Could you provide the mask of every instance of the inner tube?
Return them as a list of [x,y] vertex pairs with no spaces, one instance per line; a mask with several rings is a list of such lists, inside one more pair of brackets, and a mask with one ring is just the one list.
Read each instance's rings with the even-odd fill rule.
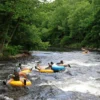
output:
[[26,80],[26,85],[24,85],[24,79],[22,80],[21,78],[21,81],[16,81],[12,79],[8,80],[7,84],[10,84],[11,86],[22,87],[24,86],[28,86],[32,85],[31,81],[30,80]]
[[83,54],[87,54],[89,52],[82,52]]
[[22,71],[26,70],[30,70],[30,68],[22,68]]
[[20,74],[26,74],[31,72],[31,70],[29,69],[25,70],[23,70],[18,73]]
[[44,73],[53,73],[55,72],[51,69],[39,69],[39,72]]
[[56,71],[60,71],[65,70],[65,67],[63,66],[56,65],[52,65],[52,70]]

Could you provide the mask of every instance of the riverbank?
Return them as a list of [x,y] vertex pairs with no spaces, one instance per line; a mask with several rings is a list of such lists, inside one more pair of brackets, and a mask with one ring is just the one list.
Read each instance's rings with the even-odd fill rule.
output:
[[[26,58],[33,57],[31,51],[24,51],[20,53],[13,56],[12,55],[6,56],[2,56],[0,57],[0,61],[5,60],[13,60]],[[42,50],[45,51],[68,51],[66,52],[71,51],[76,51],[74,50],[78,51],[77,50],[80,51],[81,51],[81,48],[79,47],[80,48],[76,47],[72,47],[66,46],[68,47],[50,47],[46,50]],[[90,48],[86,47],[87,50],[91,51],[95,51],[100,52],[100,48]],[[41,49],[40,51],[42,51]]]
[[4,61],[9,60],[7,61],[11,60],[14,60],[26,58],[32,57],[32,54],[29,52],[23,52],[15,55],[3,56],[0,57],[0,61],[3,61],[6,60]]
[[[68,46],[64,47],[49,47],[48,50],[53,51],[70,51],[77,50],[81,51],[81,48],[79,47],[71,47]],[[92,51],[100,51],[100,48],[90,48],[86,47],[87,50]]]

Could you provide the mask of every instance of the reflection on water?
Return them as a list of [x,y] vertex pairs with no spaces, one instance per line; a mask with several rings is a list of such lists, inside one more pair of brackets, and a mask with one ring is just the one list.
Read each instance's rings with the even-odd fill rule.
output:
[[[67,64],[71,64],[71,68],[66,68],[66,70],[62,72],[56,73],[39,73],[34,67],[32,73],[30,73],[30,77],[33,83],[31,87],[28,87],[28,89],[25,89],[17,90],[17,92],[10,89],[9,92],[6,89],[4,93],[2,92],[0,93],[2,97],[7,96],[16,100],[100,100],[100,79],[99,81],[100,73],[100,54],[97,52],[91,52],[87,54],[84,54],[80,51],[62,52],[54,52],[48,51],[50,52],[40,51],[33,51],[34,60],[29,61],[25,64],[24,65],[31,68],[33,66],[35,66],[35,62],[33,61],[37,60],[41,61],[41,66],[47,66],[48,62],[50,62],[52,61],[56,63],[62,60]],[[10,66],[9,67],[9,62],[8,64],[8,68],[10,68],[8,73],[14,68]],[[3,66],[1,70],[4,70],[5,66],[4,68]],[[3,74],[0,70],[0,74],[3,75]],[[1,82],[3,78],[1,75]],[[2,88],[3,87],[0,87],[0,91]],[[6,70],[5,73],[7,73]],[[7,98],[6,100],[8,100]]]

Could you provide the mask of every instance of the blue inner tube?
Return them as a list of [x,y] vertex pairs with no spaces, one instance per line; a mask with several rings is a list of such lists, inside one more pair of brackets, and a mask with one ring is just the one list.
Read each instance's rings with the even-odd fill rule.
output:
[[53,65],[52,68],[52,70],[56,71],[60,71],[65,70],[65,67],[63,66]]

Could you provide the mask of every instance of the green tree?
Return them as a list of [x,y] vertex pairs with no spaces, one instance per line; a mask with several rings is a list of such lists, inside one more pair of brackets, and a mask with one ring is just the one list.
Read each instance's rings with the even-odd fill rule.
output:
[[4,47],[5,49],[10,45],[21,45],[23,48],[31,50],[29,49],[31,49],[33,45],[34,48],[34,45],[35,45],[36,49],[38,46],[37,44],[36,46],[35,43],[33,43],[36,37],[37,40],[37,42],[39,45],[39,41],[43,46],[43,43],[38,33],[37,35],[36,32],[38,31],[38,27],[37,29],[36,27],[37,31],[33,29],[32,25],[33,26],[34,24],[34,26],[38,24],[39,23],[35,22],[37,13],[37,10],[40,4],[40,2],[36,0],[16,0],[18,1],[12,0],[8,1],[4,0],[5,1],[0,1],[0,26],[1,24],[0,31],[0,40],[1,38],[0,42],[1,52],[3,52]]

